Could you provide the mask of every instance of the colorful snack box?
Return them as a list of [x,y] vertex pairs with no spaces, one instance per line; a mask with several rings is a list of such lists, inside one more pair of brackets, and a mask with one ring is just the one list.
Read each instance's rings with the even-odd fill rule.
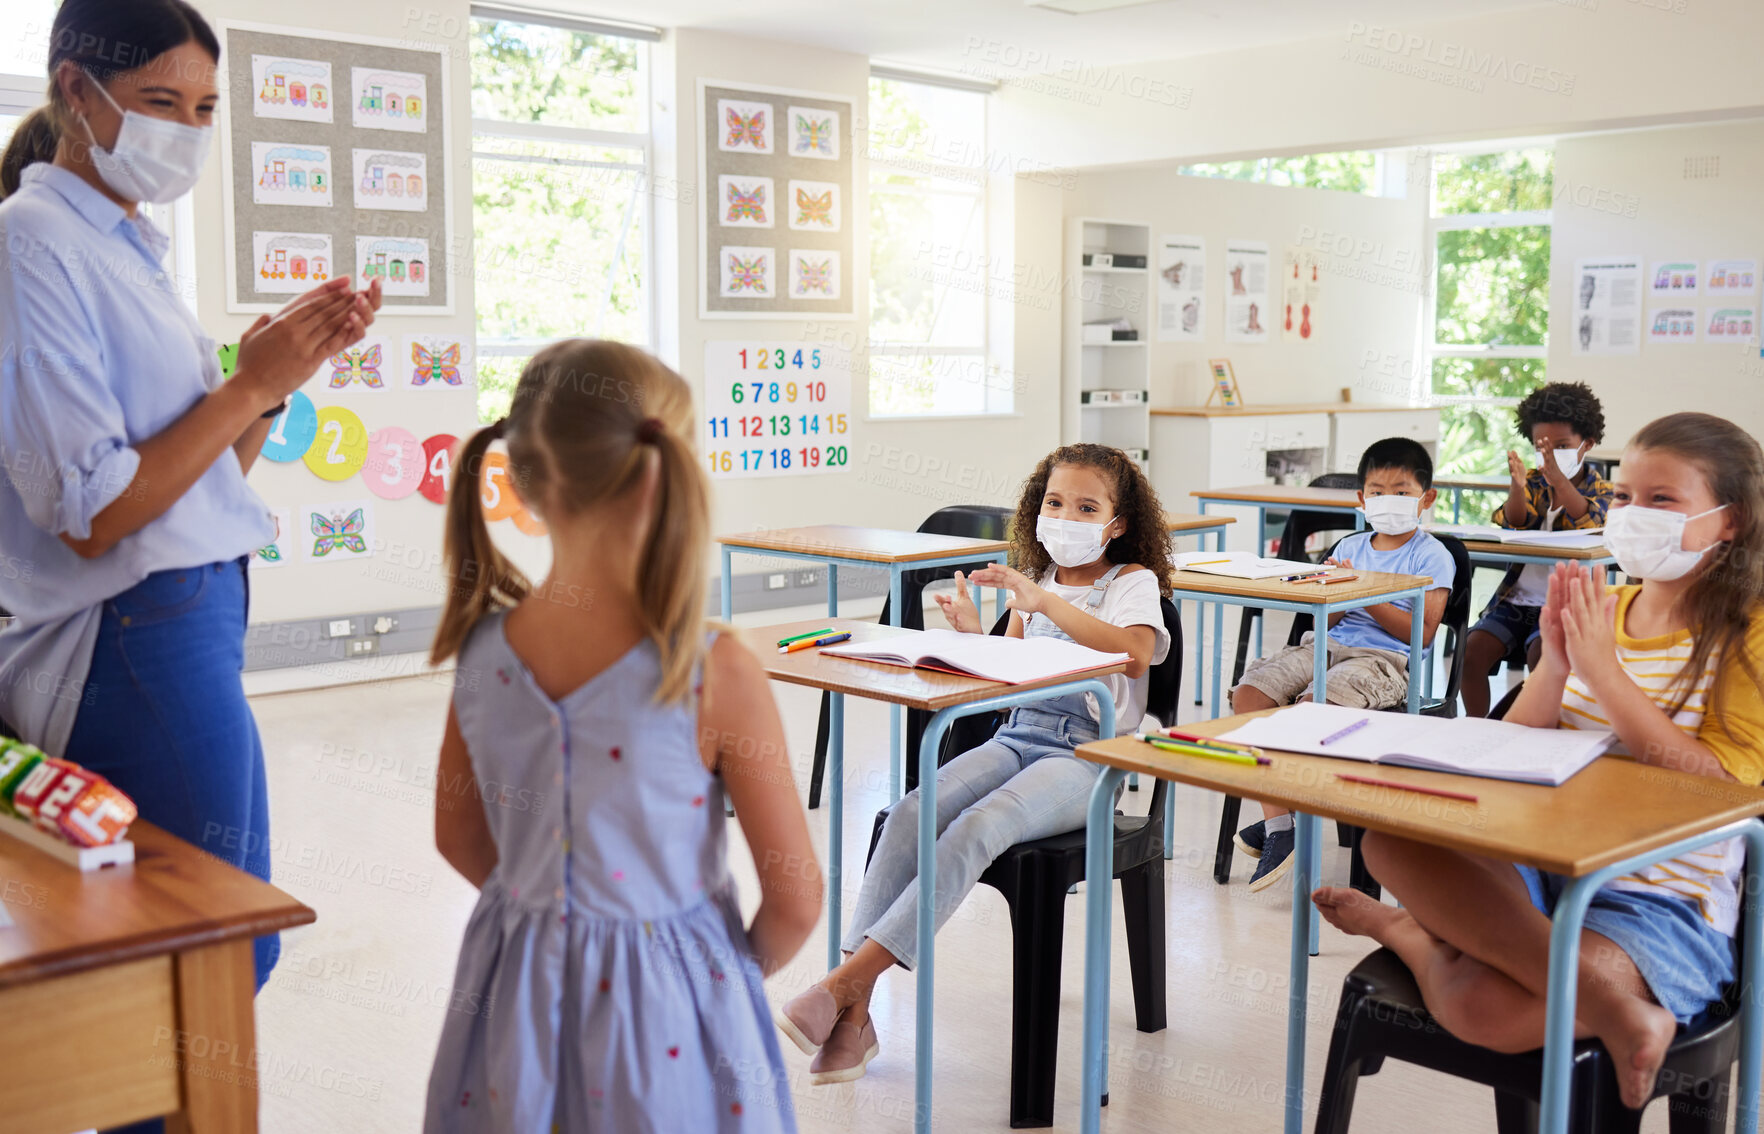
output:
[[102,777],[92,776],[92,782],[60,812],[58,833],[70,843],[89,847],[107,845],[121,838],[137,816],[137,809],[128,796]]
[[65,774],[71,771],[78,771],[77,766],[67,760],[45,757],[32,767],[18,783],[13,793],[12,803],[16,815],[37,824],[39,808]]
[[12,802],[14,793],[23,780],[44,757],[40,751],[32,746],[13,740],[0,740],[0,814],[17,816],[17,812]]

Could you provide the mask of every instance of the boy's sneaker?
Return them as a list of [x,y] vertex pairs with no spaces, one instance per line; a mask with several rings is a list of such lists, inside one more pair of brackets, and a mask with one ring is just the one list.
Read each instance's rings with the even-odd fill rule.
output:
[[1237,832],[1233,839],[1235,847],[1248,858],[1254,860],[1261,858],[1266,838],[1265,821],[1258,821]]
[[1266,834],[1261,855],[1249,885],[1250,892],[1258,892],[1273,885],[1285,877],[1292,867],[1295,844],[1294,830],[1288,829]]

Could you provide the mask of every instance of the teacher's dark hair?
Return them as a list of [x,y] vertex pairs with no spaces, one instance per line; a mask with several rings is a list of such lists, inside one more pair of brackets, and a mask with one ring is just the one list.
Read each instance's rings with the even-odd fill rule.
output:
[[37,107],[19,121],[0,158],[0,200],[9,197],[21,187],[23,170],[32,164],[53,162],[59,137],[46,107]]
[[187,0],[63,0],[53,21],[48,52],[49,99],[56,126],[66,129],[65,106],[54,78],[62,62],[71,61],[104,84],[116,76],[140,68],[171,49],[193,41],[218,65],[221,53],[218,38],[206,20]]

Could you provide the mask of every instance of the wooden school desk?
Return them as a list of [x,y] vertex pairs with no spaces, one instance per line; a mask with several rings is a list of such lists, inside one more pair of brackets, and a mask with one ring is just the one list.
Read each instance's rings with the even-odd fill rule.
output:
[[1463,495],[1466,491],[1507,493],[1511,483],[1511,477],[1483,476],[1450,476],[1434,478],[1433,485],[1434,489],[1452,492],[1452,524],[1460,523]]
[[1206,515],[1211,507],[1247,507],[1257,510],[1257,555],[1266,554],[1267,528],[1266,518],[1268,510],[1285,511],[1299,509],[1356,516],[1355,528],[1364,527],[1364,522],[1359,510],[1358,494],[1356,490],[1258,484],[1252,485],[1195,491],[1190,494],[1200,500],[1200,511]]
[[1526,544],[1487,540],[1467,540],[1462,540],[1472,565],[1500,566],[1540,564],[1549,565],[1564,561],[1576,563],[1590,568],[1615,565],[1615,557],[1602,545],[1589,548],[1556,547],[1544,544]]
[[257,1130],[259,1060],[254,1023],[253,937],[313,922],[316,913],[288,895],[141,820],[128,831],[137,851],[134,864],[85,873],[0,834],[0,882],[14,926],[0,931],[0,1111],[13,1134],[54,1134],[170,1115],[169,1129],[194,1134],[250,1134]]
[[[725,621],[732,619],[732,556],[737,552],[818,563],[827,567],[827,613],[830,619],[838,614],[838,568],[844,566],[887,570],[889,574],[889,625],[902,626],[902,577],[907,570],[1001,560],[1008,554],[1009,542],[842,525],[813,525],[722,536],[721,613]],[[890,711],[890,754],[891,798],[900,798],[901,762],[901,716],[898,707]],[[994,603],[999,612],[1004,611],[1005,592],[998,591]],[[979,589],[973,589],[975,604],[979,607]]]
[[[1764,863],[1764,791],[1604,756],[1558,788],[1379,765],[1377,777],[1475,794],[1476,803],[1340,781],[1335,772],[1367,773],[1361,762],[1271,751],[1271,766],[1251,767],[1164,752],[1126,737],[1079,746],[1076,755],[1103,765],[1088,808],[1085,1002],[1081,1131],[1096,1134],[1105,1079],[1114,788],[1132,772],[1287,806],[1295,812],[1297,858],[1294,871],[1284,1131],[1302,1131],[1308,964],[1305,918],[1320,859],[1314,838],[1319,818],[1329,818],[1435,845],[1536,867],[1571,877],[1552,918],[1541,1129],[1546,1134],[1565,1134],[1580,935],[1587,903],[1597,888],[1617,876],[1728,837],[1745,836],[1751,864]],[[1739,1132],[1756,1134],[1764,1034],[1764,1007],[1746,995],[1739,1060]],[[1752,901],[1743,928],[1742,987],[1750,987],[1764,970],[1764,903]],[[1199,734],[1219,735],[1250,719],[1244,715],[1190,727]]]
[[[830,795],[828,849],[828,967],[839,964],[842,929],[843,752],[844,698],[846,694],[932,712],[919,752],[920,827],[918,845],[918,870],[920,879],[936,878],[936,805],[937,757],[944,735],[955,719],[1073,693],[1095,693],[1100,709],[1100,736],[1114,735],[1117,711],[1107,685],[1098,678],[1125,671],[1125,663],[1085,670],[1045,681],[1010,685],[963,676],[836,657],[811,649],[779,655],[777,640],[819,628],[817,619],[748,630],[742,636],[772,679],[831,693],[826,782]],[[915,1072],[916,1100],[914,1124],[915,1134],[927,1134],[931,1128],[935,907],[935,885],[918,887]],[[861,621],[837,620],[835,632],[851,631],[854,641],[871,641],[908,635],[912,632]]]

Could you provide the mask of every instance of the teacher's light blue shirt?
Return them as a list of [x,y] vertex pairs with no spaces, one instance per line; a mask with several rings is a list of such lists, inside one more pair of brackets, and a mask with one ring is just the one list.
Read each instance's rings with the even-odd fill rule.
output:
[[64,749],[81,704],[102,604],[157,571],[236,559],[270,542],[274,529],[266,506],[247,485],[237,458],[229,448],[169,510],[95,560],[78,557],[59,537],[89,538],[94,517],[132,487],[141,460],[135,446],[165,430],[222,382],[214,341],[202,332],[161,263],[169,242],[143,215],[131,220],[121,208],[68,170],[40,163],[25,169],[20,190],[0,206],[0,466],[0,604],[18,619],[0,635],[0,713],[28,740],[57,755]]

